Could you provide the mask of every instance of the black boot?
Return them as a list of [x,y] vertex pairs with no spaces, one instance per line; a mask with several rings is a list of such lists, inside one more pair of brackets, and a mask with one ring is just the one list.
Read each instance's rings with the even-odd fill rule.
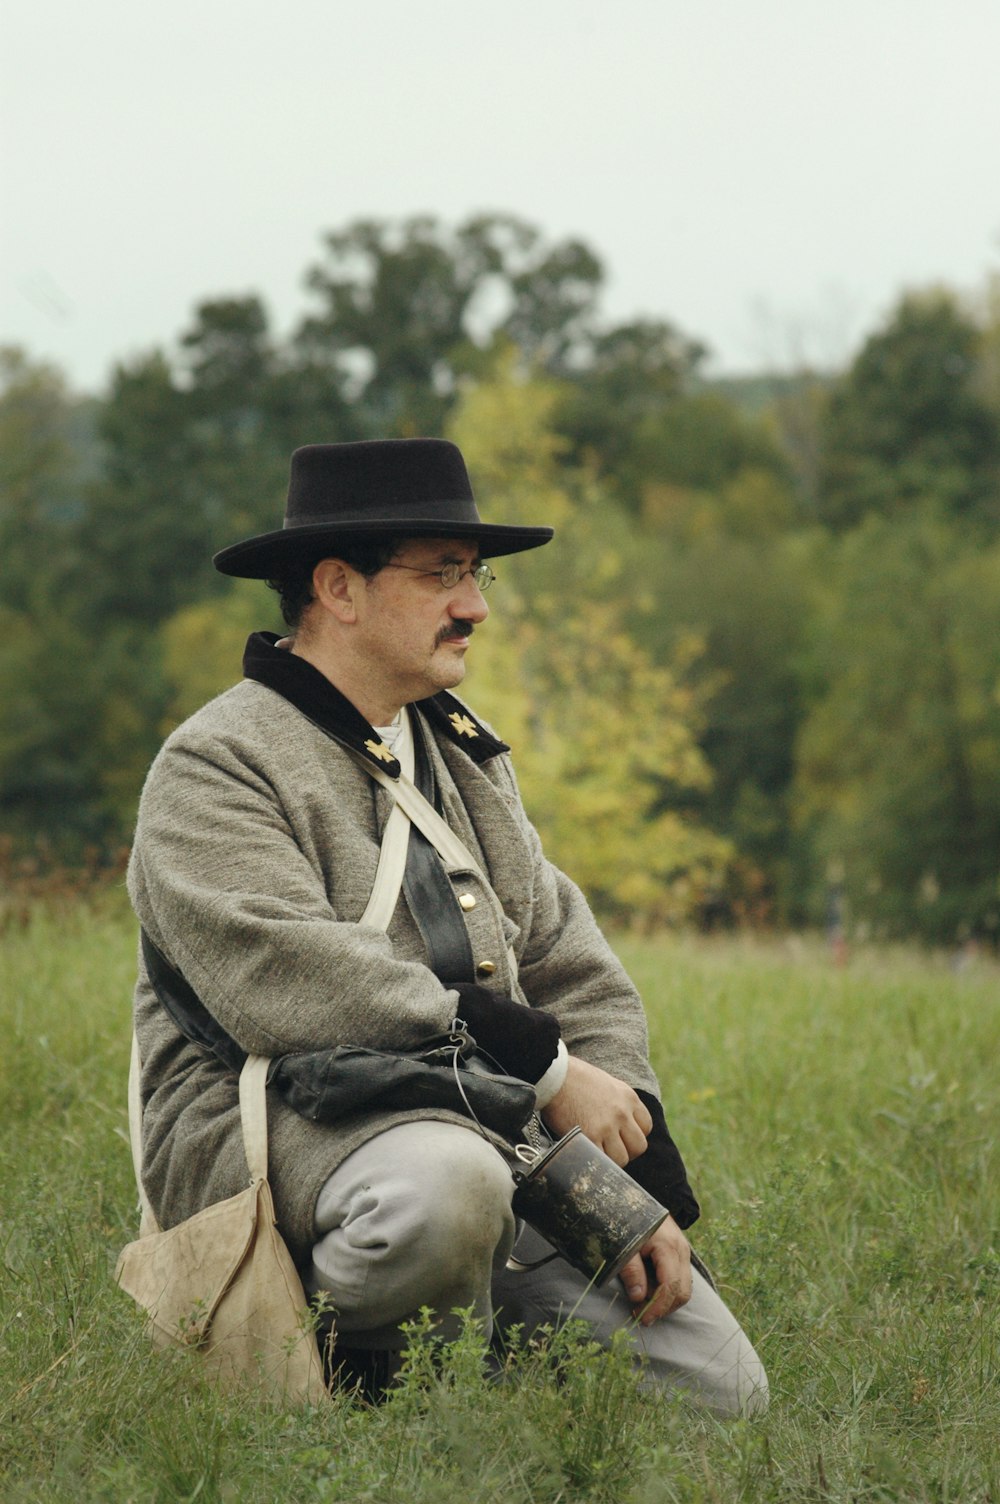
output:
[[374,1406],[384,1401],[400,1368],[401,1354],[398,1350],[355,1348],[347,1347],[337,1342],[327,1360],[327,1381],[331,1387],[346,1392],[353,1392],[358,1398]]

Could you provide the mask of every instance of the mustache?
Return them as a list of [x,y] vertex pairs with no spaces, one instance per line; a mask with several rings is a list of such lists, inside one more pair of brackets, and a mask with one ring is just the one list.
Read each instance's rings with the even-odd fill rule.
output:
[[437,635],[436,645],[441,645],[446,641],[457,636],[471,637],[474,627],[472,622],[465,620],[458,620],[440,629]]

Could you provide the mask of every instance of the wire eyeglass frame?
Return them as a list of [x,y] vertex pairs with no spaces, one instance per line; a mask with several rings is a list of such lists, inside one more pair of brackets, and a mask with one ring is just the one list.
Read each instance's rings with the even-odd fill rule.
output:
[[401,569],[437,578],[444,589],[455,589],[467,575],[471,575],[480,592],[485,592],[494,583],[496,576],[488,563],[483,562],[471,567],[463,568],[459,563],[448,563],[436,570],[429,570],[421,567],[392,562],[383,567]]

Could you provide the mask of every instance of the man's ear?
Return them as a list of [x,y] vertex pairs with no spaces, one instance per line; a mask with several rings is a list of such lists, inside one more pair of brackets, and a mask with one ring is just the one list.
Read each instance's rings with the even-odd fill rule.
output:
[[314,569],[312,579],[314,593],[317,603],[339,621],[345,623],[352,623],[357,616],[356,601],[357,594],[365,578],[344,562],[335,558],[327,558],[320,561]]

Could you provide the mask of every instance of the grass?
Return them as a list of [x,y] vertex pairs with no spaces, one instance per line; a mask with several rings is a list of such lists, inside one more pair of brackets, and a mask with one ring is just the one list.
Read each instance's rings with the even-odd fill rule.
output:
[[998,969],[982,959],[960,971],[919,952],[860,951],[838,969],[818,944],[674,939],[621,942],[621,954],[647,997],[654,1062],[704,1206],[696,1242],[761,1351],[772,1379],[772,1411],[763,1421],[722,1425],[671,1399],[639,1396],[623,1354],[595,1355],[580,1332],[523,1347],[501,1384],[483,1382],[475,1331],[432,1362],[426,1338],[414,1343],[408,1376],[389,1404],[373,1412],[342,1397],[313,1412],[285,1413],[207,1386],[194,1357],[153,1355],[136,1313],[110,1280],[117,1249],[135,1233],[124,1097],[135,937],[120,895],[110,891],[90,906],[71,898],[10,912],[0,943],[0,1102],[0,1497],[6,1501],[353,1501],[670,1504],[704,1501],[914,1501],[957,1504],[1000,1502],[1000,1202],[996,1142],[1000,1113]]

